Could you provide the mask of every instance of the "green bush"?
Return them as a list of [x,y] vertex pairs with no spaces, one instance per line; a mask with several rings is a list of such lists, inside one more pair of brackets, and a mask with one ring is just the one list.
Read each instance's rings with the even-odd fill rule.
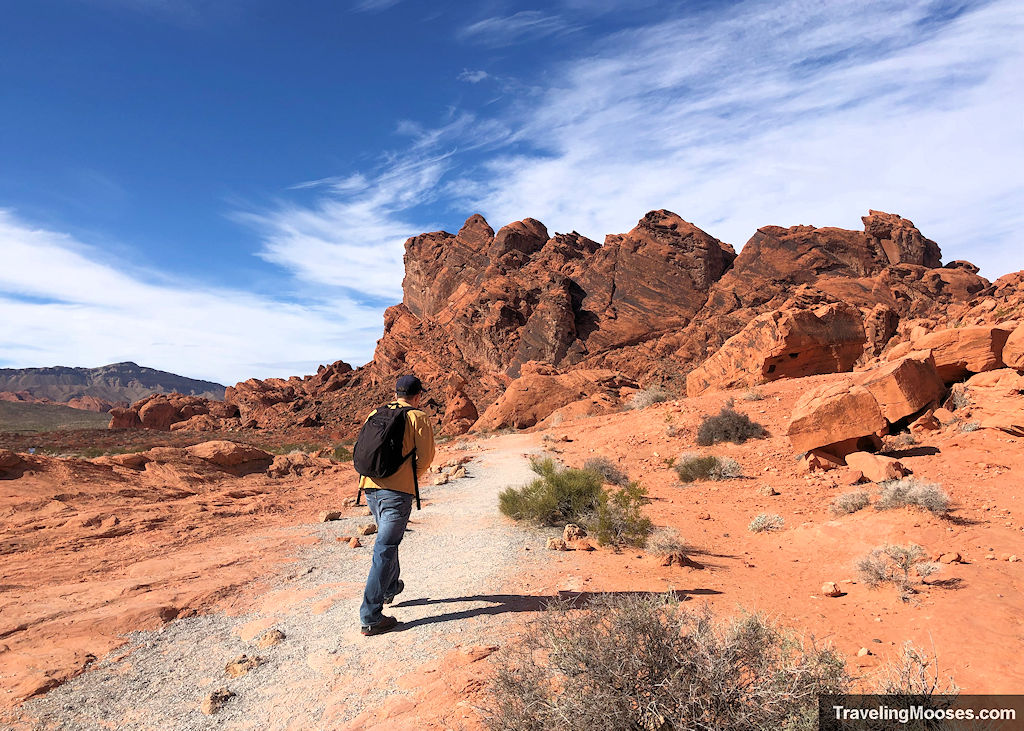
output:
[[718,414],[705,416],[698,430],[697,437],[697,445],[708,446],[722,442],[730,442],[741,445],[750,439],[761,439],[769,435],[763,425],[752,421],[749,417],[734,410],[733,406],[726,404]]
[[715,729],[721,731],[747,731],[751,729],[816,730],[819,694],[842,693],[851,685],[843,657],[832,648],[821,648],[777,627],[756,614],[716,621],[708,608],[687,613],[673,596],[627,594],[598,596],[581,612],[566,602],[554,603],[533,623],[518,651],[499,656],[490,687],[487,724],[493,731],[516,731],[622,729],[669,731],[676,729]]
[[525,487],[507,488],[499,494],[499,509],[505,515],[515,520],[527,521],[539,525],[555,526],[577,521],[596,510],[602,494],[603,479],[594,472],[576,469],[560,469],[553,459],[534,459],[530,466],[540,476]]
[[704,456],[689,454],[684,454],[674,468],[681,482],[688,483],[700,480],[722,480],[736,478],[742,476],[742,468],[736,460],[727,457],[721,458],[714,456]]
[[339,444],[334,447],[332,455],[334,460],[343,462],[352,461],[353,455],[350,447],[344,444]]
[[629,482],[627,474],[617,467],[618,466],[609,459],[604,457],[596,457],[586,460],[582,469],[593,472],[601,476],[606,483],[621,486],[626,486]]
[[647,492],[638,483],[634,482],[613,492],[602,491],[593,515],[584,521],[589,532],[596,537],[600,545],[627,545],[643,547],[654,526],[650,519],[643,515],[642,510]]

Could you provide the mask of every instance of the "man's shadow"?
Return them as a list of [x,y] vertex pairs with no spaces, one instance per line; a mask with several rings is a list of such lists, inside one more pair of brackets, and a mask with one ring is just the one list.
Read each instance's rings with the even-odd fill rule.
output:
[[693,596],[717,595],[723,592],[710,589],[694,589],[665,592],[560,592],[557,597],[550,595],[522,595],[510,594],[476,595],[451,598],[435,599],[428,598],[414,599],[394,604],[393,608],[402,608],[462,602],[488,602],[492,606],[478,607],[457,611],[453,611],[400,623],[393,631],[402,631],[421,626],[482,616],[493,616],[508,613],[537,612],[543,611],[550,605],[559,601],[567,601],[572,608],[579,609],[584,608],[596,598],[609,596],[620,597],[663,597],[668,594],[678,601],[684,601]]

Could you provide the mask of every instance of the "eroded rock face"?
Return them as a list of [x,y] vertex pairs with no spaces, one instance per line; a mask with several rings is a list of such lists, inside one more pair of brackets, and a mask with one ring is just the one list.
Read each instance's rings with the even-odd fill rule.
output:
[[862,353],[866,339],[860,312],[855,308],[841,304],[831,304],[812,309],[789,309],[771,312],[756,318],[687,376],[687,395],[693,397],[711,388],[730,388],[743,385],[750,386],[781,378],[850,371]]
[[1020,371],[1024,371],[1024,322],[1016,327],[1008,337],[1003,349],[1002,356],[1003,361],[1006,366]]
[[910,346],[917,350],[931,350],[939,376],[948,384],[962,379],[968,375],[1003,368],[1002,352],[1010,334],[1008,329],[984,326],[958,328],[939,330],[913,339]]
[[193,456],[198,457],[218,466],[226,468],[236,468],[243,465],[261,463],[265,467],[271,464],[273,460],[273,455],[253,447],[224,440],[215,440],[191,446],[184,450]]
[[843,382],[825,386],[808,393],[797,402],[787,433],[795,450],[803,452],[819,449],[836,456],[843,457],[850,453],[878,447],[878,437],[888,432],[888,425],[874,396],[865,387]]
[[938,373],[930,351],[918,351],[875,369],[858,374],[854,381],[869,391],[876,400],[885,419],[892,424],[912,415],[929,405],[938,403],[946,390]]
[[109,429],[128,428],[145,428],[165,431],[185,428],[200,431],[237,427],[238,407],[233,404],[219,401],[212,401],[204,397],[175,394],[154,394],[126,408],[114,408],[110,410],[111,418]]

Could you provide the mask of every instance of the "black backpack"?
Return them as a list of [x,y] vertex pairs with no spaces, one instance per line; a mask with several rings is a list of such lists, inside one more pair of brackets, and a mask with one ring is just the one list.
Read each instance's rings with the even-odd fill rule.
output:
[[366,421],[360,431],[353,449],[353,465],[358,474],[372,479],[389,477],[395,474],[411,456],[413,470],[417,507],[420,503],[416,470],[415,446],[409,454],[402,454],[407,412],[414,410],[414,407],[400,406],[396,403],[389,403],[378,408]]

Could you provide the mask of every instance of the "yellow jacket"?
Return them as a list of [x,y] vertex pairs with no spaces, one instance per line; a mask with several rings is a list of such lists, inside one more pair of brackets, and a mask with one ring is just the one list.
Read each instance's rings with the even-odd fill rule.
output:
[[[415,446],[417,471],[420,479],[426,474],[435,455],[435,446],[433,429],[428,416],[421,410],[415,409],[406,413],[406,423],[403,441],[403,454],[408,454]],[[395,474],[385,478],[372,479],[365,476],[360,476],[359,489],[386,489],[415,494],[415,486],[412,467],[413,458],[409,458]],[[408,407],[412,406],[404,399],[398,398],[397,402],[399,406]],[[368,415],[367,419],[375,413],[376,409]]]

